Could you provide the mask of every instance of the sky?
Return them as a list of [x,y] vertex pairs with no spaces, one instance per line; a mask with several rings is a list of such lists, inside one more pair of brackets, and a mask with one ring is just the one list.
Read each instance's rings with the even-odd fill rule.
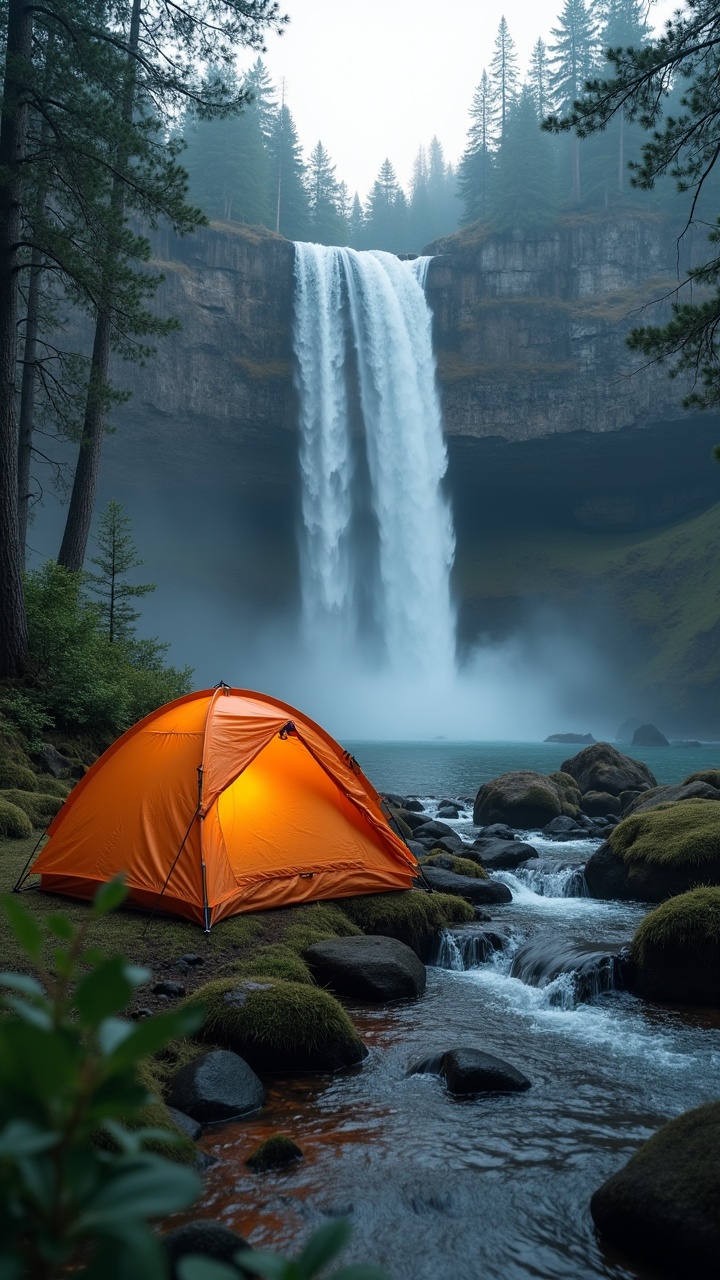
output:
[[[364,200],[386,156],[392,161],[402,185],[408,186],[417,149],[437,134],[448,160],[456,164],[464,148],[471,100],[484,68],[489,65],[500,18],[504,14],[518,51],[521,73],[525,74],[533,45],[541,35],[547,42],[562,6],[562,0],[410,0],[281,0],[281,7],[291,18],[281,37],[269,35],[264,60],[275,83],[285,78],[286,101],[294,117],[306,155],[320,139],[336,165],[337,177]],[[650,10],[651,25],[660,26],[678,4],[660,0]],[[241,59],[243,67],[250,66],[257,54]]]

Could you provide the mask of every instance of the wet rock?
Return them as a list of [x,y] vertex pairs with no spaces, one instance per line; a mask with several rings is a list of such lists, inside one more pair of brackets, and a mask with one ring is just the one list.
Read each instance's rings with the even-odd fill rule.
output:
[[406,798],[395,793],[381,793],[381,799],[385,801],[391,808],[404,808]]
[[414,798],[408,798],[403,803],[402,807],[406,812],[425,813],[425,806],[418,800]]
[[550,778],[537,772],[520,770],[506,773],[480,787],[476,797],[472,819],[477,825],[501,823],[523,829],[541,828],[568,808],[561,786]]
[[303,1153],[299,1146],[289,1138],[280,1134],[276,1134],[269,1137],[259,1145],[246,1161],[247,1165],[255,1172],[261,1173],[284,1167],[303,1158]]
[[509,826],[503,823],[495,823],[482,827],[477,838],[492,838],[506,840],[513,840],[517,837],[515,831]]
[[641,812],[661,804],[696,799],[703,799],[720,801],[720,790],[705,782],[699,780],[693,782],[659,787],[648,793],[639,793],[628,807],[624,815]]
[[618,797],[622,792],[632,789],[642,791],[657,785],[655,777],[645,764],[634,760],[620,752],[609,743],[600,742],[588,747],[562,764],[562,771],[574,777],[582,794],[592,791],[609,793]]
[[447,804],[438,805],[437,814],[438,818],[443,819],[458,819],[461,810],[456,806]]
[[178,999],[184,997],[187,989],[183,983],[165,980],[154,984],[152,988],[152,993],[159,996],[164,996],[170,999]]
[[631,745],[636,746],[670,746],[669,742],[665,735],[652,724],[645,724],[638,727],[634,732]]
[[717,1277],[720,1254],[720,1159],[720,1103],[715,1102],[692,1110],[670,1121],[642,1146],[622,1169],[613,1175],[594,1193],[589,1206],[599,1233],[638,1262],[651,1265],[678,1277]]
[[422,843],[413,839],[408,839],[406,842],[408,848],[416,858],[424,857],[427,852],[426,846]]
[[56,778],[68,778],[72,776],[72,772],[75,761],[60,753],[53,744],[42,743],[35,754],[35,758],[41,766],[43,770]]
[[570,839],[576,838],[583,833],[583,829],[579,822],[570,817],[562,815],[554,819],[543,828],[543,834],[547,835],[553,838]]
[[482,866],[488,870],[513,869],[530,859],[537,856],[537,850],[530,845],[518,840],[509,841],[504,839],[497,839],[480,837],[474,841],[470,849],[477,858]]
[[512,894],[507,886],[492,880],[475,879],[439,869],[426,866],[424,868],[425,878],[432,888],[440,892],[455,894],[474,904],[482,905],[508,902],[512,901]]
[[190,968],[195,968],[201,966],[205,963],[204,957],[200,955],[192,953],[187,953],[179,957],[177,964],[182,963]]
[[629,789],[629,790],[621,792],[619,796],[620,810],[621,815],[624,816],[630,811],[633,803],[639,796],[644,795],[652,794],[652,791],[641,792],[635,789]]
[[[720,811],[704,800],[688,800],[665,808],[656,808],[631,815],[620,824],[616,832],[592,854],[585,866],[585,879],[590,896],[601,899],[659,903],[698,886],[720,884]],[[657,858],[652,855],[656,847],[658,851]],[[610,842],[617,841],[617,848]]]
[[524,1091],[531,1087],[531,1081],[512,1065],[503,1060],[474,1048],[463,1047],[447,1051],[421,1061],[412,1068],[408,1074],[435,1074],[444,1077],[449,1092],[459,1096],[488,1092],[515,1092]]
[[169,1280],[179,1280],[178,1262],[187,1255],[200,1255],[230,1265],[240,1277],[248,1274],[234,1265],[234,1257],[240,1251],[251,1247],[242,1237],[219,1222],[208,1220],[197,1220],[173,1229],[164,1236],[162,1242],[168,1260],[169,1272]]
[[425,991],[426,977],[425,966],[410,948],[398,940],[387,937],[369,935],[361,937],[342,938],[314,944],[304,952],[304,957],[318,983],[323,986],[329,986],[337,995],[378,1003],[385,1003],[421,995]]
[[427,824],[429,820],[427,814],[416,812],[402,808],[397,811],[397,815],[410,829],[415,834],[419,829]]
[[427,819],[419,826],[415,827],[414,832],[415,837],[422,840],[429,838],[437,838],[450,837],[455,840],[459,839],[454,829],[443,822]]
[[422,841],[426,851],[437,849],[441,849],[443,852],[457,856],[465,856],[465,851],[468,847],[459,836],[453,834],[452,836],[434,837],[430,837]]
[[134,1012],[131,1016],[132,1016],[134,1020],[141,1020],[153,1016],[153,1010],[148,1007],[139,1007]]
[[644,998],[666,1002],[720,1007],[720,887],[699,887],[688,892],[675,896],[650,912],[641,923],[633,939],[631,953],[633,962],[631,984],[633,990]]
[[584,793],[581,799],[581,809],[586,816],[595,817],[607,817],[613,815],[619,815],[621,806],[619,798],[608,792],[591,790]]
[[200,1137],[202,1133],[202,1127],[199,1122],[184,1112],[174,1107],[169,1106],[168,1111],[175,1126],[193,1141],[197,1141]]
[[264,1103],[265,1091],[261,1082],[245,1061],[236,1054],[226,1050],[212,1050],[180,1068],[172,1079],[167,1097],[168,1105],[204,1124],[256,1112]]

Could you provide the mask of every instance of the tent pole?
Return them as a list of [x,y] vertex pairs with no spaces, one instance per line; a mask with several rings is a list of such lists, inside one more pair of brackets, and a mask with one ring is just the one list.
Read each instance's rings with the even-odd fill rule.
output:
[[[29,873],[29,869],[34,859],[41,842],[46,835],[48,830],[54,820],[54,816],[39,837],[17,881],[12,890],[13,893],[18,893],[22,891],[22,886]],[[31,889],[37,886],[30,886]]]

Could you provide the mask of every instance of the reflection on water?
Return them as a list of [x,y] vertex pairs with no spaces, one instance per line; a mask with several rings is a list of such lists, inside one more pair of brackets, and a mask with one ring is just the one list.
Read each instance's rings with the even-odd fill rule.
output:
[[[350,1217],[356,1230],[346,1258],[385,1265],[394,1280],[522,1280],[583,1280],[600,1277],[658,1280],[659,1272],[636,1268],[596,1241],[588,1208],[591,1192],[667,1118],[717,1096],[720,1038],[717,1014],[650,1007],[619,990],[567,1007],[547,1000],[547,990],[512,975],[513,957],[528,943],[544,956],[556,942],[565,957],[617,949],[630,939],[644,911],[641,906],[542,896],[521,885],[514,902],[496,912],[497,931],[506,941],[470,971],[432,969],[424,998],[383,1009],[351,1006],[351,1015],[371,1053],[362,1068],[339,1077],[310,1077],[273,1086],[263,1115],[206,1132],[202,1145],[219,1159],[209,1171],[202,1215],[219,1218],[258,1245],[294,1251],[312,1229],[336,1214]],[[534,1086],[526,1093],[453,1100],[437,1077],[407,1075],[417,1059],[462,1044],[477,1047],[507,1059],[530,1077]],[[304,1160],[279,1173],[252,1175],[243,1162],[261,1139],[278,1130],[291,1136],[304,1151]]]

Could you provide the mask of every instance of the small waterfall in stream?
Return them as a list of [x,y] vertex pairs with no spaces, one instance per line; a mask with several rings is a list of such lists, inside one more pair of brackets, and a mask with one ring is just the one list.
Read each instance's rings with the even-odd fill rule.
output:
[[418,673],[454,669],[455,621],[448,582],[455,548],[451,514],[441,486],[447,463],[431,339],[431,314],[422,291],[430,259],[403,262],[391,254],[296,243],[295,250],[295,347],[300,415],[300,465],[302,480],[301,590],[305,631],[309,643],[348,644],[359,640],[372,661],[384,662],[390,669]]

